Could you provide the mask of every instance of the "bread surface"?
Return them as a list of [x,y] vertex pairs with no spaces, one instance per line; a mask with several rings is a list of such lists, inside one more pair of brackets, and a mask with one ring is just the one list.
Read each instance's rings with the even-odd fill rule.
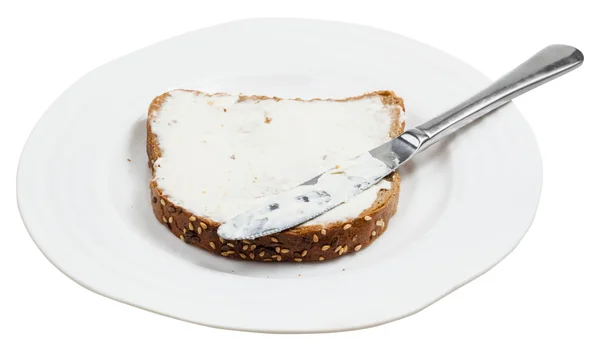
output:
[[[270,262],[290,261],[294,262],[323,261],[361,250],[368,246],[386,230],[388,221],[396,211],[400,190],[400,177],[395,171],[386,178],[391,184],[391,188],[380,190],[375,201],[357,217],[352,219],[324,224],[308,225],[292,228],[270,236],[249,240],[224,240],[217,235],[217,230],[221,223],[212,220],[197,213],[192,213],[180,206],[175,205],[163,192],[154,180],[150,181],[150,197],[153,211],[157,219],[170,230],[173,234],[186,243],[225,257],[237,259]],[[390,126],[390,137],[396,137],[404,131],[404,122],[400,120],[400,109],[404,110],[403,100],[391,91],[376,91],[359,96],[336,100],[332,99],[326,100],[340,102],[378,96],[384,105],[392,106],[392,122]],[[164,93],[153,100],[149,107],[147,125],[147,151],[150,168],[154,175],[153,163],[162,155],[161,148],[151,126],[151,121],[169,96],[169,93]],[[238,101],[253,100],[282,100],[276,97],[256,96],[248,96],[240,95]]]

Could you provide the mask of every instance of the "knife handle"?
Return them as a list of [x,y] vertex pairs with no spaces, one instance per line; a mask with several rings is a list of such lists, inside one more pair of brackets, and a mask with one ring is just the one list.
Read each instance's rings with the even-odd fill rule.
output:
[[455,131],[507,103],[514,98],[547,82],[571,71],[583,64],[584,57],[581,51],[573,47],[565,45],[550,45],[539,52],[477,94],[436,117],[404,133],[417,138],[419,143],[419,150],[425,149]]

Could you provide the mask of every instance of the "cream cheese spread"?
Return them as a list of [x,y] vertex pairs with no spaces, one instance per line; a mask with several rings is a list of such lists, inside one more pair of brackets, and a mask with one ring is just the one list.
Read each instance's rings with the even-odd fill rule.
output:
[[[266,198],[293,188],[318,174],[333,168],[362,153],[390,140],[389,134],[394,106],[385,106],[377,95],[340,102],[333,101],[261,100],[241,99],[237,96],[221,94],[211,96],[203,93],[175,90],[153,114],[150,122],[161,149],[162,157],[154,161],[155,180],[162,191],[173,203],[193,213],[220,222],[224,222],[260,203]],[[389,189],[392,184],[384,180],[351,198],[343,204],[304,224],[326,224],[356,217],[374,202],[380,189]],[[405,119],[402,110],[400,120]]]

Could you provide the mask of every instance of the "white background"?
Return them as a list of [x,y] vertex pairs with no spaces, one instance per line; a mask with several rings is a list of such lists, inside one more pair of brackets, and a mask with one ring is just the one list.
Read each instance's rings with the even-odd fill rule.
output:
[[[0,140],[3,155],[0,175],[5,195],[0,203],[2,222],[0,249],[0,349],[123,350],[182,350],[212,347],[241,350],[270,349],[305,350],[311,348],[477,350],[522,350],[545,349],[600,350],[600,204],[599,144],[598,67],[600,20],[592,1],[401,1],[218,1],[10,1],[1,1],[0,13],[0,94],[2,101]],[[20,151],[32,127],[48,106],[75,80],[103,63],[156,42],[195,29],[240,18],[277,16],[327,19],[373,25],[428,43],[464,60],[494,79],[549,43],[566,43],[582,49],[587,62],[578,70],[515,101],[537,136],[544,162],[544,182],[541,202],[533,226],[515,251],[491,271],[414,316],[371,329],[333,334],[303,335],[269,335],[218,330],[170,319],[101,297],[72,282],[47,261],[29,237],[19,217],[15,199],[15,175]],[[292,313],[295,306],[279,306]]]

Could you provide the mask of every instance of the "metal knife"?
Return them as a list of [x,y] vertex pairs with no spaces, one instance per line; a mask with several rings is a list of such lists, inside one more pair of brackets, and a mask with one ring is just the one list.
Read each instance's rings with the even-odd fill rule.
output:
[[584,56],[578,49],[565,45],[552,45],[545,48],[477,94],[436,117],[416,127],[405,132],[396,138],[348,161],[339,168],[329,170],[292,189],[265,199],[258,205],[234,217],[221,225],[218,229],[218,236],[231,240],[252,239],[273,234],[294,227],[320,215],[339,205],[378,182],[412,157],[457,130],[507,103],[514,98],[549,81],[573,70],[583,64]]

